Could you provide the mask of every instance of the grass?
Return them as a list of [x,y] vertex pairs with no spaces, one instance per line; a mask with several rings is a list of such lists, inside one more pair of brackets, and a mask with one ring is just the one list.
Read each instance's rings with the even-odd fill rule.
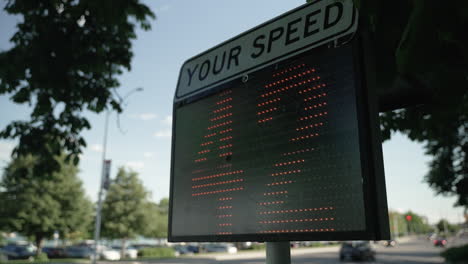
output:
[[89,259],[81,259],[68,258],[64,259],[59,259],[39,260],[9,260],[5,262],[0,262],[0,264],[39,264],[58,263],[89,263]]

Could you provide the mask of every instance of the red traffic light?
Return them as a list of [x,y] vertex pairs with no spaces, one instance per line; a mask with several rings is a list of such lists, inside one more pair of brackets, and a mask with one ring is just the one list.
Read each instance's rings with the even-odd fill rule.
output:
[[407,221],[411,221],[412,220],[412,216],[410,215],[406,215],[406,217],[405,217]]

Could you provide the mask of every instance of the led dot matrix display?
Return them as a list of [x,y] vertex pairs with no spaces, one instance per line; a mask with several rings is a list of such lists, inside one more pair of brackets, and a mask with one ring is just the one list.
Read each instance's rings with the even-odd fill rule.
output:
[[192,101],[175,105],[174,112],[174,136],[171,193],[170,239],[174,241],[205,241],[336,240],[342,238],[376,238],[376,225],[373,218],[373,194],[369,194],[370,185],[375,184],[369,177],[374,177],[372,169],[368,170],[368,146],[361,142],[367,132],[360,131],[363,117],[359,98],[362,94],[357,66],[352,43],[338,48],[314,50],[263,68],[249,74],[247,81],[237,78]]

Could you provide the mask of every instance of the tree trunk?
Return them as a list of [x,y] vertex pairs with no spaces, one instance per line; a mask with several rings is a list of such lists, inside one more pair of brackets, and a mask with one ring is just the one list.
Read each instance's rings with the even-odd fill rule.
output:
[[39,256],[42,252],[43,244],[44,240],[43,239],[43,235],[39,233],[38,232],[35,236],[35,242],[37,247],[36,256]]
[[126,246],[127,238],[123,238],[122,240],[121,249],[121,253],[120,251],[121,257],[121,259],[124,259],[125,258],[126,250]]

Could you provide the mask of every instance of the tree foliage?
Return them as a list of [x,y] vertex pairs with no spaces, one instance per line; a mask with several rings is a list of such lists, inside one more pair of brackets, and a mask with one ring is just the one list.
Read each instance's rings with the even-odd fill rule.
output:
[[125,255],[125,247],[127,239],[132,239],[138,236],[157,237],[167,237],[167,223],[168,199],[163,199],[159,204],[149,201],[150,193],[145,189],[136,172],[126,170],[125,168],[120,168],[115,179],[110,186],[104,201],[102,211],[102,232],[103,236],[111,239],[121,239],[122,243],[122,255]]
[[[389,211],[389,215],[390,229],[392,233],[392,237],[397,238],[395,237],[406,235],[410,233],[415,234],[426,234],[434,229],[428,224],[427,220],[424,216],[416,214],[416,213],[409,211],[405,213],[401,213],[393,211]],[[406,216],[411,215],[411,221],[406,220]]]
[[88,227],[92,220],[92,203],[86,198],[82,183],[77,176],[78,170],[75,166],[64,161],[64,158],[56,158],[61,170],[47,176],[35,175],[33,168],[38,161],[36,157],[29,155],[19,157],[11,161],[4,171],[0,184],[0,229],[5,231],[16,232],[34,239],[39,248],[42,244],[43,239],[51,238],[56,230],[63,237],[80,234],[85,235]]
[[149,19],[155,17],[149,8],[138,0],[39,0],[35,1],[19,0],[7,0],[4,9],[7,13],[22,17],[11,40],[13,47],[9,50],[0,53],[0,94],[9,95],[14,103],[32,105],[32,112],[29,120],[11,122],[0,133],[0,138],[18,138],[19,143],[13,152],[18,155],[35,154],[41,162],[37,164],[42,170],[51,171],[60,168],[54,158],[64,151],[78,163],[78,155],[86,144],[80,133],[83,129],[90,129],[90,124],[83,114],[84,109],[98,113],[106,109],[121,111],[122,101],[117,91],[119,83],[116,77],[125,69],[130,71],[132,54],[132,40],[136,38],[135,29],[138,26],[146,30],[150,29]]
[[[402,215],[405,220],[408,230],[409,233],[418,234],[426,234],[431,231],[433,231],[433,227],[429,225],[429,224],[426,217],[417,214],[411,211],[408,211]],[[406,218],[407,216],[411,216],[411,220],[407,220]]]
[[156,238],[166,238],[168,234],[167,235],[168,227],[168,222],[169,200],[166,198],[162,198],[159,203],[150,203],[151,223],[148,231],[145,235],[149,237]]
[[449,223],[446,219],[441,219],[436,225],[438,231],[444,233],[444,235],[454,234],[460,230],[460,226],[457,226],[459,225]]
[[145,189],[136,172],[128,171],[124,168],[120,168],[115,179],[111,185],[107,193],[103,204],[102,213],[102,233],[104,237],[115,239],[127,239],[134,238],[138,235],[143,235],[149,233],[152,217],[153,206],[149,200],[149,192]]
[[[468,1],[456,0],[448,2],[433,0],[417,0],[413,1],[399,0],[393,1],[353,0],[360,10],[361,26],[367,27],[376,52],[376,67],[379,101],[395,101],[407,100],[411,107],[381,114],[381,128],[385,139],[389,139],[394,132],[400,132],[408,136],[411,140],[422,142],[427,154],[432,156],[429,171],[424,178],[435,191],[440,194],[454,195],[458,197],[457,205],[468,207],[468,35],[465,30],[468,26]],[[400,94],[391,98],[391,90],[401,90]],[[401,94],[410,94],[415,90],[417,94],[405,99]],[[428,98],[423,103],[420,98]]]

